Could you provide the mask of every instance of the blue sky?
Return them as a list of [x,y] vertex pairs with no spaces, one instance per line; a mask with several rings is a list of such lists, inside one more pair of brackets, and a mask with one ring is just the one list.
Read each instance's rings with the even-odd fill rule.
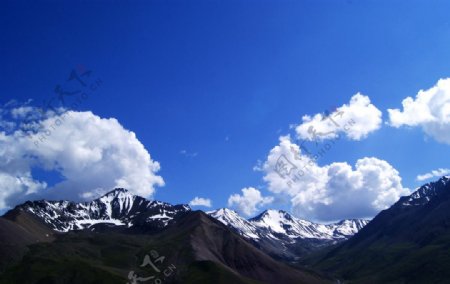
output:
[[[354,94],[361,91],[383,114],[383,126],[360,142],[342,138],[317,164],[323,165],[338,161],[353,164],[362,157],[376,157],[386,161],[399,171],[404,188],[414,188],[420,185],[415,176],[440,168],[450,167],[447,163],[448,145],[426,136],[420,128],[395,128],[387,126],[389,108],[402,108],[401,101],[408,96],[415,97],[419,89],[430,89],[440,79],[450,76],[450,27],[447,12],[450,4],[437,0],[431,4],[424,1],[116,1],[44,1],[31,3],[22,1],[2,1],[0,12],[1,103],[5,104],[12,99],[24,102],[31,98],[36,105],[53,96],[55,85],[65,81],[74,66],[84,65],[102,80],[102,87],[80,105],[79,111],[90,111],[102,118],[116,118],[125,129],[132,131],[162,169],[157,173],[164,178],[165,186],[156,188],[155,199],[176,203],[187,203],[196,196],[210,198],[214,208],[227,206],[228,197],[246,187],[257,187],[264,196],[271,195],[261,172],[252,170],[259,160],[264,161],[272,148],[279,143],[279,136],[295,133],[288,125],[301,123],[302,115],[312,115],[347,103]],[[35,168],[34,175],[51,184],[59,176]],[[265,207],[290,208],[290,204],[278,202]]]

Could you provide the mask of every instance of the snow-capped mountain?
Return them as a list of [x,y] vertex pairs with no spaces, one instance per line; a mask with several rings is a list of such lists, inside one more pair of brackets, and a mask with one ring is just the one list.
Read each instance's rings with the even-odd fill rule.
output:
[[247,238],[254,239],[260,239],[260,230],[253,224],[239,215],[238,213],[232,210],[226,208],[222,208],[217,210],[206,212],[209,215],[221,222],[225,225],[233,229],[243,236]]
[[302,238],[338,240],[347,239],[353,235],[369,222],[368,220],[361,220],[357,219],[351,220],[344,220],[337,223],[329,224],[320,224],[297,218],[282,210],[267,210],[254,218],[250,219],[250,222],[261,228],[267,228],[272,234],[286,236],[291,239]]
[[99,224],[104,225],[133,227],[131,226],[144,226],[156,228],[161,228],[165,226],[178,215],[191,210],[188,205],[172,205],[167,203],[156,201],[150,201],[142,197],[134,195],[126,189],[118,188],[93,201],[89,202],[78,203],[66,201],[49,201],[45,200],[35,201],[30,201],[18,206],[13,210],[23,210],[33,214],[41,219],[55,231],[64,232],[89,228],[94,227]]
[[347,219],[333,224],[327,225],[333,232],[333,236],[338,239],[347,239],[355,234],[364,227],[364,226],[368,224],[370,220],[364,219]]
[[414,206],[423,205],[427,203],[432,199],[437,196],[438,196],[441,191],[445,190],[446,186],[450,183],[450,176],[444,176],[435,182],[431,182],[424,185],[420,187],[409,196],[401,198],[399,204],[403,206]]
[[234,210],[223,208],[218,210],[206,212],[211,216],[237,231],[241,235],[247,238],[257,241],[264,239],[269,239],[281,241],[287,243],[294,243],[299,239],[312,239],[332,241],[340,241],[345,240],[352,236],[356,233],[369,222],[368,220],[358,219],[344,220],[337,223],[329,224],[319,224],[297,218],[282,210],[267,210],[255,217],[247,220],[238,215]]
[[[92,231],[105,230],[117,230],[158,231],[171,223],[176,222],[177,218],[192,210],[188,205],[173,205],[158,201],[151,201],[139,196],[134,195],[125,189],[118,188],[93,201],[79,203],[67,201],[30,201],[18,206],[6,214],[13,215],[18,212],[23,211],[32,214],[40,219],[52,229],[59,232],[68,232],[74,230],[83,230],[87,229]],[[319,224],[296,218],[284,211],[268,210],[253,218],[248,220],[238,215],[235,211],[224,208],[206,213],[218,220],[263,250],[273,255],[289,259],[297,258],[299,247],[309,250],[345,240],[354,234],[366,224],[368,220],[346,220],[333,224]]]

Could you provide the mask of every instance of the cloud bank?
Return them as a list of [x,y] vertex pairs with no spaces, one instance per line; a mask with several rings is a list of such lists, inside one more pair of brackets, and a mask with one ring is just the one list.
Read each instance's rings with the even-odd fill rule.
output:
[[431,172],[419,175],[416,177],[417,181],[424,181],[432,178],[439,177],[439,178],[446,175],[450,175],[450,169],[448,169],[440,168],[436,170],[432,170]]

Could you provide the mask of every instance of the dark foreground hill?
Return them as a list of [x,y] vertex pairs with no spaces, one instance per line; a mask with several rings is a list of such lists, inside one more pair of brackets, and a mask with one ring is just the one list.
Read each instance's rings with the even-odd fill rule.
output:
[[443,177],[438,181],[427,184],[421,187],[409,196],[403,197],[390,208],[381,212],[366,226],[348,241],[322,256],[316,264],[317,268],[332,273],[338,277],[352,283],[450,283],[450,177]]

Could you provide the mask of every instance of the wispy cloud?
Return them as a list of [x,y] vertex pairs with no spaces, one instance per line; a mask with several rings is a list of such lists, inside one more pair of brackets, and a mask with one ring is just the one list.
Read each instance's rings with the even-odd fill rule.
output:
[[423,174],[417,176],[416,179],[418,181],[423,181],[436,177],[441,177],[445,175],[449,175],[450,173],[450,169],[438,168],[440,169],[434,170],[433,170],[430,172]]

